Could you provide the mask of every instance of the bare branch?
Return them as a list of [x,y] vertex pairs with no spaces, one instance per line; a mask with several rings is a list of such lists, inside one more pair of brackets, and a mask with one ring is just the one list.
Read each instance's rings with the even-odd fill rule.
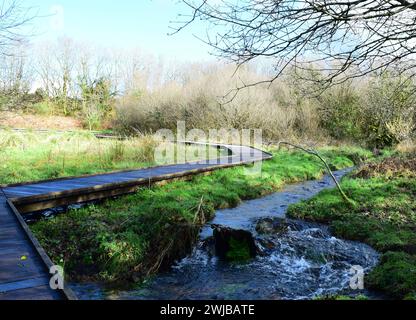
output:
[[212,31],[206,42],[213,47],[219,57],[229,59],[239,65],[245,64],[257,58],[273,58],[277,75],[263,82],[273,82],[288,68],[293,66],[304,71],[313,69],[323,75],[317,81],[323,84],[322,89],[377,71],[381,72],[390,69],[398,73],[415,73],[416,59],[416,1],[400,0],[355,0],[345,1],[323,0],[242,0],[238,1],[182,0],[192,10],[191,19],[183,23],[175,30],[179,32],[197,19],[208,21]]

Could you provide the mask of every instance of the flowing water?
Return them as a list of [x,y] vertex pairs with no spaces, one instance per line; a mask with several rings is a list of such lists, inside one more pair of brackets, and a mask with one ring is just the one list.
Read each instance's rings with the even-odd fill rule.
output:
[[[230,263],[216,257],[212,243],[212,230],[208,225],[202,230],[199,244],[191,255],[175,264],[170,271],[156,276],[137,288],[126,290],[111,290],[97,284],[71,284],[71,287],[81,299],[148,299],[152,300],[201,299],[215,300],[234,299],[252,300],[261,299],[312,299],[318,296],[341,294],[355,295],[361,292],[371,296],[373,293],[367,291],[357,292],[350,289],[351,270],[352,266],[360,266],[367,272],[377,265],[379,257],[378,253],[368,246],[360,243],[342,240],[333,237],[326,226],[298,221],[290,220],[290,227],[284,232],[263,235],[256,232],[256,226],[263,218],[284,219],[288,206],[313,196],[324,189],[334,187],[334,182],[326,175],[322,180],[306,182],[286,187],[283,191],[258,199],[245,202],[236,208],[217,211],[213,224],[251,231],[255,237],[257,246],[262,248],[262,254],[247,263]],[[351,169],[334,173],[338,179],[348,173]]]

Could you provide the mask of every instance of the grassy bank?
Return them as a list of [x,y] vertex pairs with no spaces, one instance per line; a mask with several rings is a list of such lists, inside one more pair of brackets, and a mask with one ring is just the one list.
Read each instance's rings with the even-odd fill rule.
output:
[[380,264],[367,278],[367,285],[375,289],[381,290],[396,298],[416,298],[416,159],[414,155],[403,155],[386,159],[365,165],[352,175],[342,181],[342,186],[348,195],[359,204],[356,208],[346,206],[340,199],[336,190],[325,190],[313,199],[292,206],[289,210],[289,215],[294,218],[305,219],[329,224],[336,236],[347,239],[362,241],[367,243],[383,253]]
[[[92,134],[88,132],[81,132],[59,133],[54,134],[29,132],[25,133],[4,130],[0,130],[0,184],[9,184],[88,174],[104,173],[111,171],[146,167],[156,165],[155,156],[155,150],[159,144],[153,136],[147,136],[119,141],[98,139]],[[203,146],[186,146],[187,160],[206,159],[210,155],[207,148]]]
[[[284,184],[311,179],[320,178],[324,172],[322,164],[313,156],[299,152],[282,151],[274,152],[275,158],[264,163],[261,176],[247,175],[244,167],[240,167],[218,171],[208,176],[195,176],[192,181],[176,181],[163,186],[156,186],[113,201],[108,201],[101,205],[75,210],[51,220],[41,221],[31,227],[43,246],[55,262],[63,263],[72,278],[78,279],[89,278],[110,281],[132,279],[138,279],[167,267],[176,259],[183,256],[189,252],[195,240],[199,228],[195,226],[213,218],[215,209],[237,206],[243,199],[253,199],[280,189]],[[335,169],[348,167],[371,156],[370,152],[357,148],[327,149],[320,150]]]

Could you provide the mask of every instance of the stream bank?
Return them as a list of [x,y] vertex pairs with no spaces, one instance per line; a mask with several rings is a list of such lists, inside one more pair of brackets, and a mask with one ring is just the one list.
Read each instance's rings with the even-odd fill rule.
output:
[[[335,186],[328,175],[320,180],[306,182],[287,186],[284,190],[259,199],[246,201],[236,208],[217,211],[212,224],[228,228],[248,231],[252,234],[261,253],[254,258],[243,262],[232,262],[219,258],[216,252],[211,224],[203,228],[200,235],[200,240],[192,254],[178,262],[168,271],[150,278],[143,284],[135,288],[113,290],[95,283],[72,283],[71,287],[81,299],[135,299],[150,300],[181,299],[185,300],[200,299],[216,300],[233,299],[255,300],[260,299],[313,299],[318,297],[342,294],[351,295],[365,294],[370,297],[376,297],[375,293],[364,291],[352,291],[349,287],[351,276],[351,267],[359,265],[367,273],[378,264],[379,254],[366,244],[334,238],[327,226],[318,224],[286,219],[286,213],[288,206],[312,197],[321,191]],[[339,179],[352,170],[348,169],[335,172],[335,176]],[[280,225],[284,223],[285,227],[279,231],[273,229],[274,224]]]
[[[138,192],[115,199],[109,199],[98,204],[92,204],[77,210],[70,210],[64,214],[54,215],[31,224],[31,229],[52,260],[65,266],[67,278],[77,282],[90,281],[99,281],[112,284],[123,282],[130,284],[139,282],[151,275],[170,269],[171,263],[190,254],[198,237],[199,229],[196,233],[196,237],[191,239],[186,235],[193,234],[193,230],[182,236],[174,231],[176,226],[200,226],[213,219],[217,210],[236,207],[245,201],[252,199],[257,199],[281,190],[286,186],[308,180],[321,180],[325,171],[322,165],[314,156],[296,151],[281,150],[273,152],[273,158],[261,164],[261,175],[248,174],[247,169],[251,166],[240,166],[216,171],[209,175],[196,175],[189,181],[173,181],[167,184],[138,190]],[[358,148],[345,147],[339,148],[327,148],[319,149],[335,171],[356,165],[372,156],[371,152]],[[298,195],[289,195],[292,203],[297,201]],[[245,212],[244,216],[250,217],[250,212]],[[172,239],[172,235],[176,235],[177,242]],[[191,242],[181,241],[188,238]],[[253,212],[257,211],[255,206]]]

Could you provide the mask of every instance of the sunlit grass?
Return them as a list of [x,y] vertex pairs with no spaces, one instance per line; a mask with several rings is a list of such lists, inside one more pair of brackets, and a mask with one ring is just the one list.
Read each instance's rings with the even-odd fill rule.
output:
[[[0,130],[0,184],[9,184],[80,175],[102,173],[119,170],[141,168],[160,164],[155,157],[155,150],[161,143],[153,136],[146,136],[119,141],[113,140],[98,139],[92,134],[88,132],[58,133],[54,134],[34,133],[25,133]],[[186,151],[185,161],[201,160],[219,156],[225,156],[224,152],[210,151],[206,146],[186,146],[184,150]],[[176,156],[171,158],[166,158],[163,164],[175,163]],[[170,147],[175,148],[174,143]]]

